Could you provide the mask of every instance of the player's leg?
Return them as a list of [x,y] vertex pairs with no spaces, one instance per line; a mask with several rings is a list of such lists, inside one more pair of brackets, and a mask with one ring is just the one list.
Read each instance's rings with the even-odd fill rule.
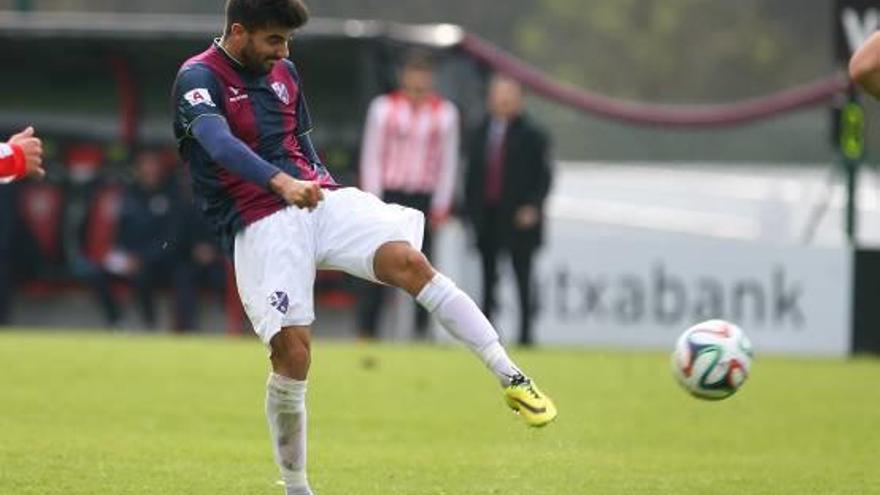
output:
[[435,271],[424,255],[406,242],[388,242],[379,247],[374,256],[374,268],[376,276],[382,282],[401,288],[409,293],[438,320],[447,331],[470,348],[496,376],[505,388],[505,398],[509,406],[523,417],[531,426],[544,426],[557,417],[555,406],[520,370],[513,362],[499,341],[498,334],[473,300],[450,279]]
[[311,495],[306,474],[306,457],[307,415],[305,403],[307,388],[307,376],[311,361],[310,352],[310,329],[306,326],[291,326],[281,329],[270,341],[272,372],[267,382],[266,411],[275,460],[280,469],[287,495]]
[[[416,311],[416,321],[415,334],[416,338],[424,340],[427,336],[429,321],[429,313],[422,306],[417,306]],[[421,250],[429,260],[433,259],[433,241],[434,233],[431,225],[426,222]],[[430,210],[431,196],[423,194],[422,203],[417,209],[426,215],[430,215]]]
[[[433,195],[425,193],[409,193],[397,191],[384,191],[383,202],[404,206],[421,212],[426,218],[430,215],[431,211]],[[417,305],[416,312],[414,334],[415,339],[424,340],[427,336],[429,320],[429,313],[422,307]],[[422,252],[429,260],[432,259],[433,236],[432,227],[429,222],[424,222],[422,242],[420,247]]]
[[503,386],[507,386],[513,378],[522,372],[515,365],[499,342],[498,334],[470,297],[458,288],[451,280],[436,272],[423,254],[412,247],[408,242],[386,242],[375,252],[374,265],[376,277],[382,282],[402,289],[409,293],[427,310],[434,315],[445,329],[475,352],[496,375]]
[[[421,246],[424,226],[424,215],[413,209],[384,203],[374,196],[352,188],[325,192],[325,201],[316,210],[318,220],[317,243],[317,258],[319,267],[344,271],[361,278],[390,285],[404,289],[432,314],[450,334],[467,345],[493,372],[505,388],[505,394],[509,404],[531,425],[538,426],[546,424],[555,417],[556,411],[551,401],[538,391],[511,360],[500,343],[496,331],[471,298],[457,287],[450,279],[436,272],[427,259],[417,248]],[[511,402],[512,395],[520,402]]]
[[313,292],[315,269],[312,214],[295,208],[288,208],[248,226],[236,236],[234,256],[237,287],[247,314],[257,335],[270,349],[271,372],[268,379],[265,406],[274,454],[287,495],[311,495],[306,474],[306,441],[307,419],[305,402],[310,355],[310,326],[314,319]]

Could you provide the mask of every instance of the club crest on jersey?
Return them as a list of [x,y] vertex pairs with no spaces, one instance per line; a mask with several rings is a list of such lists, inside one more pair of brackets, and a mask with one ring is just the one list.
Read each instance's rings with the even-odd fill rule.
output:
[[202,104],[212,107],[215,106],[207,89],[203,88],[197,88],[192,90],[191,90],[184,94],[185,100],[192,106],[196,106]]
[[288,296],[285,292],[281,291],[274,291],[269,297],[269,301],[270,305],[283,314],[287,313],[289,306],[289,300]]
[[280,100],[286,105],[290,104],[290,99],[288,91],[286,85],[281,82],[274,82],[270,85]]

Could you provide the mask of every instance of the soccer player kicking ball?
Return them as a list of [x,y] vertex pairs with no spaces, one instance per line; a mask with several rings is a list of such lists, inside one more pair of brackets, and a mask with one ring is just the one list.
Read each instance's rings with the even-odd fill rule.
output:
[[876,32],[855,52],[850,61],[849,70],[851,78],[870,94],[876,98],[880,99],[880,32]]
[[6,183],[27,177],[41,179],[46,175],[42,165],[42,144],[40,139],[35,136],[33,127],[29,127],[12,136],[8,142],[4,143],[0,142],[0,183]]
[[368,280],[403,288],[440,321],[446,330],[469,347],[500,380],[506,403],[531,426],[545,426],[557,416],[556,407],[512,361],[500,343],[496,332],[469,296],[431,266],[419,250],[425,217],[418,211],[383,202],[362,190],[338,186],[318,158],[309,137],[311,124],[298,72],[289,59],[288,41],[295,30],[307,22],[309,14],[302,0],[227,0],[225,34],[202,53],[183,63],[172,90],[176,109],[174,128],[182,158],[189,164],[196,199],[220,235],[225,249],[233,254],[238,290],[257,335],[269,346],[272,369],[267,386],[266,412],[275,455],[288,495],[311,495],[306,475],[306,415],[305,398],[310,360],[310,326],[314,320],[313,287],[316,269],[338,269]]

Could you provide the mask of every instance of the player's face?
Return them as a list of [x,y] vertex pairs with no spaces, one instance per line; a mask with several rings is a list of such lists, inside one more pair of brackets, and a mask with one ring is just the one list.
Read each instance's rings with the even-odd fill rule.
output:
[[289,42],[294,30],[281,27],[268,27],[251,31],[246,31],[244,35],[246,40],[240,54],[241,62],[249,69],[258,73],[269,73],[277,62],[289,56]]
[[401,87],[403,91],[415,99],[421,99],[427,96],[433,89],[433,74],[430,70],[418,68],[405,68],[401,74]]

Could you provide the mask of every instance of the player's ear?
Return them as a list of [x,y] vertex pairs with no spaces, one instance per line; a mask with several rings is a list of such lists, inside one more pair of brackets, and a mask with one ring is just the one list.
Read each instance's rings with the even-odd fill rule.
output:
[[237,37],[241,37],[247,33],[247,29],[244,25],[240,23],[234,22],[230,27],[230,35]]

